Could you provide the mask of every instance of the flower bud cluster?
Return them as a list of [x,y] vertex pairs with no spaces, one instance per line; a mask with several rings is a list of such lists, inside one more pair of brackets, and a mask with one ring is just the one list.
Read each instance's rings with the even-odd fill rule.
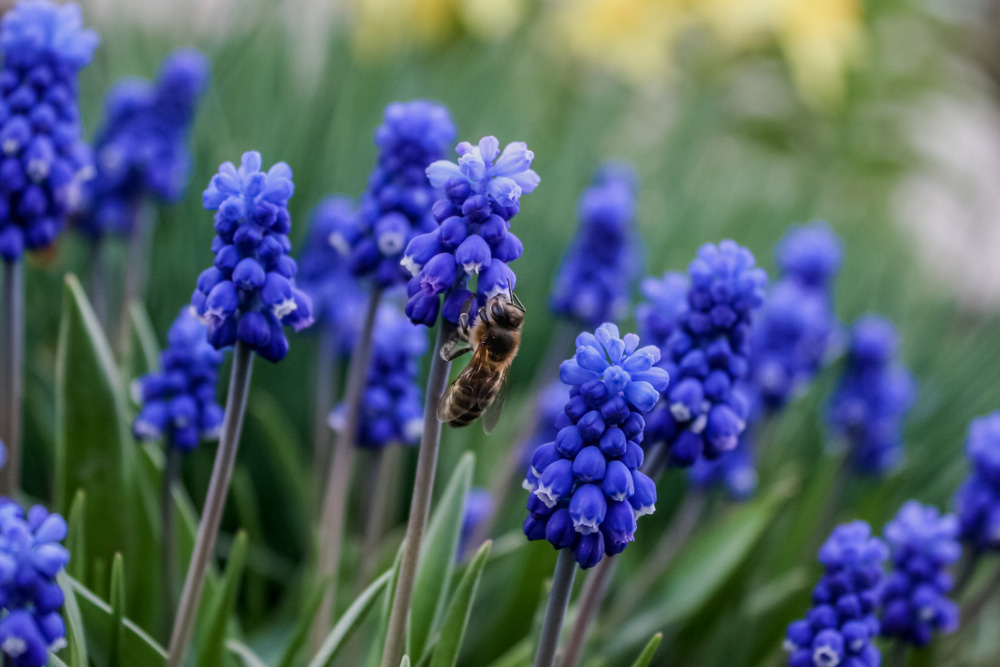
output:
[[838,526],[820,549],[819,560],[826,571],[813,592],[813,605],[805,619],[793,622],[787,629],[785,647],[789,654],[788,667],[879,667],[882,657],[871,641],[879,635],[880,624],[876,615],[880,601],[879,593],[883,577],[883,565],[888,556],[888,550],[883,540],[872,536],[870,526],[861,520]]
[[870,474],[883,474],[901,464],[903,456],[902,422],[915,400],[915,385],[911,375],[898,361],[898,336],[892,324],[882,317],[870,315],[861,318],[856,322],[851,333],[846,366],[837,388],[828,407],[828,422],[833,434],[847,443],[851,463],[856,470]]
[[[748,373],[749,337],[752,314],[763,303],[766,274],[754,265],[753,254],[733,241],[725,240],[718,245],[706,244],[688,268],[690,283],[683,308],[671,303],[679,312],[666,341],[663,366],[674,380],[663,402],[648,418],[647,437],[668,444],[672,465],[689,467],[702,457],[716,459],[735,448],[745,427],[750,407],[749,399],[739,385]],[[663,318],[656,326],[665,329],[669,319]],[[672,297],[676,292],[668,291],[665,296]]]
[[371,173],[366,190],[361,199],[358,223],[345,238],[350,248],[350,266],[356,277],[372,277],[378,287],[385,288],[404,283],[410,276],[399,264],[408,243],[417,235],[434,230],[436,225],[430,214],[431,205],[441,196],[440,186],[429,183],[425,170],[435,161],[441,159],[456,136],[456,131],[448,110],[442,106],[422,99],[405,103],[392,103],[385,109],[383,123],[375,131],[375,143],[378,149],[378,163]]
[[166,445],[182,451],[192,451],[201,440],[213,440],[218,438],[223,418],[223,410],[216,401],[218,371],[223,355],[208,343],[206,327],[195,317],[190,307],[184,307],[168,332],[168,346],[160,355],[161,370],[150,372],[133,383],[132,392],[134,401],[142,406],[133,423],[133,433],[138,440],[164,439]]
[[631,164],[608,162],[597,171],[592,185],[584,191],[579,200],[578,211],[580,225],[577,235],[564,256],[562,265],[556,275],[551,300],[552,311],[558,315],[571,318],[589,327],[624,317],[629,305],[629,291],[640,270],[641,259],[635,227],[637,188],[637,179]]
[[[540,179],[530,167],[534,155],[523,142],[512,142],[501,152],[496,137],[486,136],[475,146],[467,142],[460,143],[456,149],[460,157],[457,164],[442,159],[427,167],[427,176],[434,187],[443,188],[446,196],[433,204],[432,214],[439,227],[416,237],[407,245],[401,264],[413,275],[407,286],[409,299],[405,311],[414,323],[432,325],[440,313],[445,320],[455,323],[470,299],[472,316],[489,298],[515,288],[517,278],[507,264],[521,256],[523,247],[519,239],[509,231],[510,221],[519,211],[521,194],[533,192]],[[476,291],[468,290],[468,280],[477,275]]]
[[26,513],[18,503],[5,499],[0,502],[0,609],[4,614],[0,622],[0,649],[12,667],[42,667],[49,664],[49,651],[57,652],[66,646],[66,628],[60,610],[64,602],[64,595],[56,578],[69,562],[70,554],[61,543],[67,537],[67,523],[62,517],[37,504]]
[[885,526],[884,535],[890,547],[892,570],[887,578],[883,591],[882,635],[896,638],[917,646],[925,646],[931,639],[935,631],[947,634],[957,630],[959,622],[959,608],[948,596],[954,584],[948,569],[961,558],[961,547],[958,540],[959,523],[955,514],[942,515],[936,507],[923,505],[916,501],[909,501],[903,505],[896,517]]
[[353,349],[364,313],[366,299],[363,291],[350,270],[349,263],[350,247],[346,241],[356,230],[358,218],[355,202],[346,196],[330,196],[321,201],[313,210],[303,252],[298,263],[297,283],[312,299],[315,321],[329,330],[338,356],[347,357]]
[[77,100],[77,78],[79,70],[90,62],[99,40],[96,32],[83,28],[80,6],[73,4],[59,5],[49,0],[23,0],[5,13],[0,24],[0,50],[4,58],[0,72],[0,257],[9,262],[19,260],[25,251],[47,248],[65,225],[67,217],[78,206],[80,183],[93,168],[91,152],[81,137],[81,123]]
[[[393,304],[382,303],[377,311],[373,339],[372,355],[366,387],[361,404],[360,427],[357,444],[362,447],[379,448],[394,444],[416,444],[420,438],[423,426],[423,404],[418,380],[421,358],[427,350],[426,329],[412,323]],[[346,406],[342,404],[331,413],[330,426],[338,430],[344,427]]]
[[560,380],[571,386],[570,399],[554,424],[559,430],[554,440],[535,449],[524,484],[531,492],[527,506],[529,514],[522,527],[529,540],[547,539],[556,549],[572,549],[576,561],[585,569],[595,566],[603,557],[621,553],[634,538],[637,518],[653,512],[657,494],[654,482],[639,470],[645,457],[642,446],[645,424],[642,415],[652,409],[670,381],[666,371],[655,367],[660,351],[654,346],[639,347],[639,337],[631,333],[622,338],[616,325],[605,323],[592,334],[584,332],[577,337],[577,353],[560,367]]
[[955,505],[960,524],[961,539],[978,552],[989,551],[1000,551],[1000,410],[972,421],[969,428],[966,444],[966,455],[973,468],[969,476],[959,489],[955,498]]
[[103,122],[94,141],[95,177],[86,183],[84,210],[76,218],[77,227],[89,237],[96,239],[108,234],[127,236],[136,222],[138,209],[144,197],[152,197],[167,202],[175,202],[184,194],[192,166],[192,159],[186,143],[198,101],[206,89],[211,68],[206,57],[196,49],[181,49],[170,54],[162,62],[155,82],[134,78],[122,79],[111,88],[106,96]]
[[261,171],[261,155],[256,152],[246,152],[242,157],[241,165],[238,169],[230,162],[223,163],[203,195],[204,208],[215,211],[214,265],[200,275],[191,301],[197,314],[208,327],[208,340],[217,349],[233,345],[240,340],[267,360],[275,362],[284,358],[289,349],[282,325],[292,326],[297,332],[313,323],[311,298],[295,286],[297,264],[289,255],[291,244],[288,237],[291,228],[287,203],[294,190],[291,169],[284,163],[277,163],[266,173]]

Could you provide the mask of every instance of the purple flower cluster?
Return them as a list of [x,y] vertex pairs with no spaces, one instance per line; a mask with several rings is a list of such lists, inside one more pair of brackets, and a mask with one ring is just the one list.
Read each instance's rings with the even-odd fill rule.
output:
[[842,256],[842,242],[825,223],[817,222],[810,225],[792,228],[777,246],[777,259],[782,271],[781,278],[770,291],[753,329],[751,339],[751,377],[754,388],[759,394],[764,408],[773,411],[779,409],[806,386],[820,369],[837,337],[838,325],[832,306],[832,281],[840,267]]
[[353,348],[365,307],[365,295],[349,267],[350,246],[347,240],[355,234],[358,221],[356,206],[350,198],[343,196],[330,196],[321,201],[313,210],[303,252],[298,263],[297,283],[312,299],[314,317],[317,323],[327,328],[332,336],[338,355],[347,357]]
[[[376,325],[374,329],[372,358],[361,408],[360,429],[357,444],[362,447],[379,448],[394,444],[415,444],[419,441],[423,425],[423,406],[418,381],[420,361],[427,349],[426,331],[408,320],[395,305],[381,304],[376,314]],[[346,406],[341,405],[330,414],[330,426],[338,430],[344,426]]]
[[39,505],[32,507],[26,514],[20,505],[5,499],[0,506],[0,607],[5,613],[0,622],[0,650],[9,660],[10,667],[42,667],[48,664],[48,651],[58,651],[64,647],[66,630],[60,611],[65,596],[55,578],[69,562],[70,554],[61,543],[67,537],[67,524],[63,518]]
[[313,323],[311,298],[295,286],[297,264],[289,255],[291,245],[289,240],[290,220],[287,203],[294,190],[291,169],[284,163],[277,163],[266,173],[261,171],[261,155],[256,152],[243,153],[241,165],[238,169],[230,162],[223,163],[203,195],[204,208],[215,211],[214,265],[200,275],[191,301],[197,314],[208,327],[208,340],[217,349],[233,345],[239,339],[267,360],[275,362],[284,358],[288,350],[288,342],[282,329],[283,325],[292,326],[297,332]]
[[0,27],[0,51],[4,55],[0,72],[0,240],[0,257],[9,262],[18,261],[26,250],[40,250],[51,244],[78,203],[80,182],[93,167],[90,151],[81,138],[81,124],[77,101],[77,74],[90,62],[99,40],[96,32],[83,28],[80,6],[73,4],[59,5],[48,0],[23,0],[4,15]]
[[[474,317],[479,305],[499,293],[514,289],[517,278],[507,264],[521,256],[523,247],[519,239],[509,231],[510,221],[519,211],[521,194],[533,192],[540,179],[530,167],[534,155],[523,142],[512,142],[501,152],[496,137],[486,136],[475,146],[465,141],[455,148],[460,157],[457,164],[444,160],[436,161],[427,168],[427,175],[433,187],[444,188],[445,197],[434,203],[431,213],[439,226],[434,230],[415,237],[406,247],[401,263],[414,275],[408,284],[407,315],[416,323],[432,326],[440,312],[445,320],[455,323],[468,301],[473,298],[471,312]],[[468,280],[477,275],[476,292],[468,290]]]
[[934,632],[951,633],[959,627],[959,607],[947,597],[954,583],[947,569],[961,557],[961,547],[958,540],[959,523],[954,514],[942,515],[936,507],[923,505],[916,501],[909,501],[903,505],[896,517],[885,526],[884,535],[890,547],[892,570],[888,576],[883,589],[882,635],[896,638],[917,646],[924,646],[931,640]]
[[192,451],[201,440],[213,440],[218,438],[224,412],[215,399],[219,367],[222,361],[222,354],[207,342],[207,328],[196,318],[189,307],[184,307],[168,332],[168,346],[160,355],[161,370],[151,372],[132,383],[133,400],[142,407],[133,424],[133,433],[138,440],[164,439],[166,445],[182,451]]
[[105,100],[104,118],[94,142],[96,175],[85,187],[85,210],[76,218],[80,231],[95,240],[109,234],[127,236],[136,221],[139,206],[144,198],[153,197],[168,202],[176,201],[184,194],[189,178],[192,160],[186,142],[197,104],[209,81],[210,65],[205,56],[195,49],[181,49],[167,56],[162,62],[155,82],[134,78],[121,79],[109,91]]
[[[706,244],[689,267],[690,285],[683,308],[676,303],[676,281],[665,287],[663,295],[678,312],[676,321],[667,337],[662,365],[674,380],[664,401],[648,418],[647,438],[668,444],[671,464],[687,467],[702,457],[714,459],[735,448],[746,425],[750,406],[748,397],[739,385],[748,372],[749,336],[752,314],[763,302],[766,273],[755,266],[753,254],[733,241],[725,240],[718,245]],[[655,325],[665,330],[669,318],[664,318]]]
[[972,466],[971,473],[956,494],[955,503],[960,525],[960,537],[977,552],[1000,551],[1000,410],[989,415],[975,419],[970,423],[966,444],[966,455]]
[[788,667],[878,667],[881,663],[881,655],[871,641],[879,634],[880,624],[876,614],[879,604],[879,592],[883,577],[883,565],[889,554],[884,541],[872,536],[870,525],[860,520],[837,527],[819,551],[819,561],[826,571],[811,595],[813,604],[805,619],[793,622],[787,629],[785,647],[789,654]]
[[577,562],[585,569],[595,566],[603,557],[621,553],[634,538],[637,518],[654,510],[656,495],[655,483],[639,470],[645,456],[641,447],[645,426],[643,415],[653,408],[670,381],[666,371],[655,367],[660,355],[656,346],[639,347],[639,337],[631,333],[622,338],[616,325],[605,323],[592,334],[584,332],[577,337],[577,354],[560,366],[560,380],[571,386],[570,398],[554,424],[559,430],[554,441],[540,446],[533,453],[525,484],[531,492],[527,506],[529,514],[522,527],[529,540],[547,539],[556,549],[572,549]]
[[635,227],[637,188],[637,179],[633,168],[627,163],[608,162],[598,169],[592,185],[584,191],[579,200],[578,211],[580,225],[577,235],[564,256],[562,265],[556,276],[551,299],[551,309],[558,315],[571,318],[587,326],[596,326],[602,322],[620,319],[629,306],[629,291],[640,270],[641,259]]
[[851,333],[847,363],[837,389],[828,407],[828,423],[834,435],[846,441],[852,465],[856,470],[870,474],[883,474],[899,465],[903,458],[902,421],[914,402],[915,386],[911,374],[898,363],[898,335],[889,320],[869,314],[856,321]]
[[385,109],[383,122],[375,132],[375,143],[378,149],[378,163],[370,175],[367,188],[362,197],[358,221],[346,238],[350,248],[350,266],[356,277],[371,276],[378,287],[385,288],[405,282],[410,276],[399,264],[407,245],[416,235],[432,231],[436,225],[430,214],[431,206],[440,196],[439,186],[429,183],[425,170],[435,161],[441,159],[456,136],[456,131],[447,108],[428,101],[419,100],[406,103],[392,103]]

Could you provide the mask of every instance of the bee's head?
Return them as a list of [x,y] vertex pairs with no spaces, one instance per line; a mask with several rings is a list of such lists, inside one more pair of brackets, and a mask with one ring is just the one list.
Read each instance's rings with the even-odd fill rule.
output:
[[507,329],[520,329],[524,319],[524,309],[519,300],[514,297],[512,292],[500,293],[489,299],[486,305],[484,314],[487,320]]

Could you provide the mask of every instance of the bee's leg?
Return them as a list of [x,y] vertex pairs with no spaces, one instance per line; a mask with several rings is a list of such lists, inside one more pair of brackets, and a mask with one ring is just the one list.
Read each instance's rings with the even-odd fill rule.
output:
[[440,351],[441,358],[445,361],[451,361],[465,354],[471,350],[471,346],[468,342],[455,339],[451,339],[443,344]]

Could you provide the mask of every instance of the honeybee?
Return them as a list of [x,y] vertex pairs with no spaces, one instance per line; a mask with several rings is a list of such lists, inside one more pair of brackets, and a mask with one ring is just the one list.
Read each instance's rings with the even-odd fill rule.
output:
[[437,410],[437,419],[454,427],[464,427],[483,415],[483,430],[488,433],[497,425],[502,408],[505,382],[510,368],[519,348],[525,308],[509,286],[508,292],[495,295],[480,308],[475,323],[470,326],[468,312],[462,313],[452,339],[442,346],[441,355],[444,360],[450,361],[470,351],[473,355],[469,363],[449,386],[442,397]]

